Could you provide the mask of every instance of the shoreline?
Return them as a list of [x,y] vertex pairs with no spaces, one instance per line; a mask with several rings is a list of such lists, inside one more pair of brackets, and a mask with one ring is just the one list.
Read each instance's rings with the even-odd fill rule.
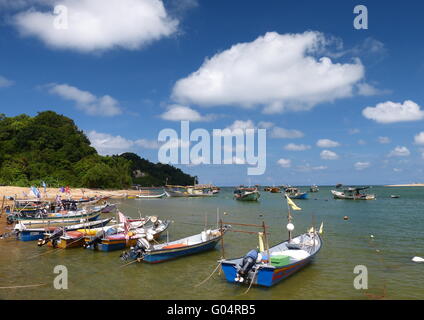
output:
[[384,185],[384,187],[424,187],[424,183],[416,183],[414,184],[404,184],[388,185]]
[[[69,196],[76,199],[84,197],[103,196],[110,196],[111,198],[118,199],[126,198],[128,196],[134,196],[140,192],[137,190],[105,190],[82,188],[70,188],[70,194],[60,192],[59,188],[46,188],[46,194],[43,188],[39,187],[42,199],[54,199],[58,194],[62,196],[62,198],[66,198]],[[3,197],[16,197],[20,199],[25,198],[24,194],[27,194],[28,199],[35,198],[29,195],[30,191],[29,187],[2,186],[0,187],[0,201],[2,201]]]

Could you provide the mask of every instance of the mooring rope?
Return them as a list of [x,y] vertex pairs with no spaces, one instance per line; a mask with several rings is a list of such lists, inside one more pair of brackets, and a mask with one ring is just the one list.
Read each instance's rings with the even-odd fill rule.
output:
[[218,269],[222,264],[222,262],[220,262],[211,274],[204,280],[200,283],[194,286],[194,287],[198,287],[200,286],[211,278],[212,276]]
[[33,284],[35,285],[30,285],[16,286],[4,287],[0,287],[0,289],[12,289],[23,288],[38,287],[46,285],[47,284]]
[[247,290],[242,294],[240,295],[244,295],[248,293],[255,279],[257,273],[259,269],[259,267],[257,267],[255,271],[249,286]]

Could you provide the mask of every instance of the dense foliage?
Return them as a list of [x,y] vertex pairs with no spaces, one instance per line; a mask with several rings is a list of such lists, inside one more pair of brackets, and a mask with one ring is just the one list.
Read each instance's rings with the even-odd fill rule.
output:
[[[170,166],[152,163],[133,154],[125,154],[121,156],[100,156],[94,148],[90,146],[90,142],[83,132],[78,129],[73,120],[52,111],[44,111],[33,117],[24,114],[14,117],[10,117],[0,114],[0,184],[21,186],[38,185],[44,180],[47,185],[55,187],[63,186],[96,188],[117,189],[126,188],[135,183],[143,185],[156,185],[165,183],[165,176],[178,183],[191,180],[191,184],[193,178],[185,174],[180,170]],[[146,179],[139,181],[132,181],[132,174],[134,169],[143,170]]]

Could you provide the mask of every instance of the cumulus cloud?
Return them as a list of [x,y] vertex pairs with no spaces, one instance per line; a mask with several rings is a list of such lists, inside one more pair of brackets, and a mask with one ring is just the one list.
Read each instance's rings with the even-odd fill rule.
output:
[[275,124],[272,122],[265,121],[261,121],[258,123],[258,127],[261,128],[268,129],[272,128]]
[[406,157],[410,155],[410,152],[408,148],[404,146],[398,146],[390,152],[388,156],[391,157]]
[[304,135],[304,133],[298,130],[292,129],[287,129],[279,127],[275,126],[277,127],[273,127],[270,133],[270,136],[273,138],[289,139],[302,138]]
[[387,90],[382,90],[377,88],[370,84],[363,82],[365,83],[360,83],[357,85],[358,93],[359,95],[366,96],[371,96],[389,93],[389,91]]
[[389,144],[391,141],[389,137],[379,136],[381,137],[377,137],[379,138],[377,139],[379,143],[384,144]]
[[170,106],[169,106],[167,111],[161,115],[161,118],[165,120],[174,121],[181,121],[186,120],[190,121],[195,122],[209,121],[213,119],[213,116],[211,115],[202,116],[199,112],[189,107],[180,105],[172,105]]
[[369,162],[357,162],[354,164],[354,168],[359,171],[363,170],[369,167],[370,167],[371,163]]
[[87,136],[91,143],[91,146],[97,150],[99,154],[104,155],[110,155],[119,154],[130,151],[136,146],[141,147],[147,149],[156,149],[160,147],[157,141],[151,140],[141,139],[133,141],[134,140],[127,139],[119,135],[115,136],[106,133],[102,133],[92,130],[87,133]]
[[321,159],[328,160],[336,160],[340,157],[335,152],[328,150],[323,150],[320,154]]
[[364,67],[358,59],[350,63],[335,63],[330,58],[323,56],[316,58],[326,44],[326,39],[324,35],[318,32],[307,32],[300,34],[279,34],[275,32],[269,32],[252,42],[235,44],[231,48],[219,53],[204,61],[203,65],[196,71],[185,78],[178,80],[174,86],[172,95],[175,100],[184,104],[196,104],[202,106],[217,106],[228,105],[249,108],[259,105],[264,107],[264,113],[278,113],[287,110],[307,110],[320,103],[333,101],[339,98],[352,96],[354,85],[364,77]]
[[288,168],[291,167],[291,161],[290,159],[286,159],[282,158],[283,159],[279,159],[277,162],[280,166],[284,168]]
[[303,172],[319,171],[326,170],[327,168],[327,166],[312,166],[308,163],[304,165],[300,165],[295,168],[296,171]]
[[390,101],[378,104],[374,107],[369,107],[365,108],[362,112],[363,116],[368,119],[373,120],[379,123],[390,123],[412,121],[416,121],[424,119],[424,111],[420,109],[420,106],[414,102],[410,100],[406,100],[403,104]]
[[0,88],[3,87],[8,87],[14,85],[14,81],[10,80],[5,77],[0,75]]
[[424,145],[424,131],[422,132],[421,132],[414,137],[414,143],[420,145]]
[[64,99],[69,100],[75,102],[76,107],[80,110],[90,115],[103,116],[113,116],[118,115],[122,113],[119,102],[109,95],[105,95],[101,97],[98,97],[91,93],[90,92],[81,90],[73,86],[66,84],[51,84],[47,86],[49,89],[49,93],[57,95]]
[[[56,0],[51,2],[49,9],[31,9],[17,13],[14,17],[13,22],[23,36],[35,36],[52,48],[69,49],[84,52],[101,51],[116,48],[121,48],[133,50],[138,49],[153,41],[169,36],[177,31],[178,21],[170,17],[166,11],[163,2],[159,0]],[[58,16],[54,14],[53,8],[57,5],[65,6],[68,26],[63,28],[55,27]]]
[[303,151],[307,150],[311,148],[311,146],[302,144],[298,144],[290,143],[284,147],[285,150],[292,151]]
[[316,144],[318,147],[323,148],[332,148],[340,146],[340,144],[339,142],[328,139],[319,139]]

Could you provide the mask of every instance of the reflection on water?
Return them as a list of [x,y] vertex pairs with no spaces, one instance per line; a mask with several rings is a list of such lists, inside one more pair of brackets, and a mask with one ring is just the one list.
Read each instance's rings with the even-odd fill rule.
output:
[[[216,250],[156,265],[134,263],[122,268],[123,263],[119,258],[120,252],[96,252],[81,249],[57,250],[37,247],[36,242],[0,241],[0,287],[45,284],[41,287],[13,289],[0,289],[0,299],[324,299],[368,299],[364,292],[353,288],[353,281],[356,275],[352,272],[356,265],[367,265],[369,276],[369,293],[382,296],[385,285],[388,299],[424,299],[424,292],[421,287],[424,279],[423,265],[411,262],[412,256],[424,256],[424,205],[423,188],[394,188],[374,187],[372,193],[377,194],[377,201],[349,201],[332,199],[329,188],[321,187],[319,193],[310,194],[310,199],[296,201],[303,210],[294,213],[295,233],[303,233],[313,222],[317,225],[324,221],[323,247],[313,264],[273,288],[252,288],[247,295],[242,295],[246,288],[227,283],[222,275],[216,274],[202,286],[194,287],[209,276],[216,266],[221,254],[221,246],[217,246]],[[169,219],[174,221],[169,230],[169,240],[176,239],[200,232],[205,224],[217,226],[217,208],[225,221],[247,223],[265,223],[271,227],[270,244],[286,239],[286,206],[281,195],[261,191],[261,197],[258,203],[239,202],[232,199],[232,188],[222,188],[220,194],[212,198],[177,198],[150,200],[121,200],[119,208],[128,215],[135,217],[141,215],[157,215],[162,219]],[[230,232],[225,237],[225,254],[226,258],[242,256],[249,250],[257,246],[257,236]],[[67,266],[69,273],[69,290],[55,290],[53,286],[53,268],[57,265]],[[390,194],[400,194],[400,199],[390,199]],[[349,216],[349,221],[342,220],[345,215]]]

